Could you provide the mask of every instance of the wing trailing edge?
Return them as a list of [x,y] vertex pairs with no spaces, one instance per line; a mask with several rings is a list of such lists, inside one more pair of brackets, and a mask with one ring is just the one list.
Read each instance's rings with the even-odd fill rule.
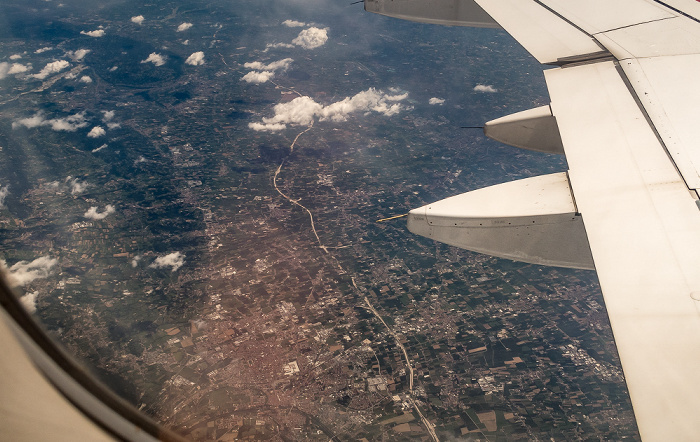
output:
[[429,2],[422,0],[405,0],[401,1],[383,0],[364,0],[364,6],[366,11],[415,22],[455,26],[498,28],[499,26],[477,3],[471,0],[433,0]]

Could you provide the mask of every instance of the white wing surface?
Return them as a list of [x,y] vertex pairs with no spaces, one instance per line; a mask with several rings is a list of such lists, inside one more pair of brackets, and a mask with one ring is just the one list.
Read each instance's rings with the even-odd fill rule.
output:
[[[590,251],[568,246],[566,265],[574,262],[585,268],[591,257],[599,278],[642,439],[689,441],[700,437],[700,281],[700,85],[696,77],[700,69],[700,2],[688,0],[617,0],[613,2],[605,0],[473,0],[541,62],[555,66],[544,71],[551,99],[550,109],[525,112],[487,123],[487,135],[528,149],[556,151],[536,146],[537,141],[560,138],[569,167],[568,182],[575,206],[532,220],[534,226],[516,225],[511,220],[522,218],[505,197],[501,207],[488,206],[488,222],[474,222],[485,218],[478,208],[450,205],[447,199],[412,211],[409,216],[409,229],[422,235],[465,248],[510,257],[524,256],[528,262],[558,262],[554,253],[531,245],[552,236],[546,233],[551,218],[581,216]],[[402,0],[365,0],[366,9],[372,11],[382,2],[398,3]],[[508,185],[508,192],[523,192],[533,181],[523,180],[520,191],[517,183]],[[540,192],[532,200],[541,207],[557,207],[539,200],[549,194]],[[450,201],[478,201],[478,198],[454,198]],[[503,237],[514,238],[510,244],[503,245]],[[526,246],[528,254],[519,253]]]

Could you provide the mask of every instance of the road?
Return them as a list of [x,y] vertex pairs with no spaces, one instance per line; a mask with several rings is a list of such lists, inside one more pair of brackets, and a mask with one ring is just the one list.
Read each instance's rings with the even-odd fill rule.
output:
[[[412,396],[414,392],[413,390],[414,378],[413,368],[410,361],[406,350],[403,344],[401,343],[400,338],[388,325],[372,305],[368,298],[364,296],[365,304],[366,302],[368,308],[375,316],[387,329],[390,334],[394,337],[396,344],[402,351],[404,355],[409,373],[409,390],[410,394],[409,401],[419,416],[429,434],[434,442],[439,442],[439,438],[438,438],[433,425],[423,414]],[[355,282],[353,277],[352,281],[356,288]]]

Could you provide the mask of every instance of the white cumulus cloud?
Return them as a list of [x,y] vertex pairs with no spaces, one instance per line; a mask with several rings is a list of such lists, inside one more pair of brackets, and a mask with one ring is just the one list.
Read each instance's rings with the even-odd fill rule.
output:
[[184,22],[180,24],[177,29],[177,32],[182,32],[187,30],[191,28],[193,25],[192,23]]
[[249,62],[244,64],[244,67],[249,69],[260,70],[274,71],[279,70],[286,70],[294,60],[291,58],[287,58],[282,60],[277,61],[266,64],[259,62]]
[[296,98],[290,102],[277,104],[274,108],[275,116],[271,118],[264,118],[263,121],[266,124],[271,124],[275,125],[280,124],[309,125],[313,120],[315,116],[320,114],[323,110],[323,106],[307,96],[303,96]]
[[250,83],[257,84],[264,83],[274,77],[274,72],[266,71],[258,72],[260,71],[252,71],[243,76],[241,80]]
[[12,123],[13,129],[23,126],[27,128],[33,128],[43,126],[48,126],[55,131],[62,131],[73,132],[80,128],[86,127],[88,124],[84,116],[84,111],[64,118],[50,119],[45,119],[42,113],[40,112],[28,118],[18,120]]
[[113,129],[118,128],[120,127],[120,123],[114,122],[112,121],[114,117],[115,113],[114,111],[102,111],[103,116],[102,118],[102,122],[106,124],[109,129]]
[[253,122],[248,124],[250,128],[256,131],[267,131],[274,132],[282,130],[286,128],[286,124],[282,123],[265,123]]
[[97,38],[98,37],[102,37],[105,35],[105,31],[102,29],[97,29],[99,30],[87,31],[81,31],[80,34],[86,35],[88,36]]
[[498,90],[491,85],[489,85],[477,84],[473,89],[474,91],[479,92],[494,93]]
[[293,48],[296,46],[295,45],[288,43],[275,43],[273,44],[268,44],[267,43],[265,52],[270,48]]
[[103,116],[102,121],[106,123],[110,121],[114,118],[115,113],[112,109],[111,111],[102,111]]
[[112,205],[107,205],[103,211],[99,213],[98,207],[94,206],[89,208],[83,215],[85,218],[93,220],[101,220],[105,218],[116,211]]
[[9,69],[7,73],[10,74],[18,74],[26,72],[31,69],[31,64],[23,65],[19,63],[13,63],[11,67]]
[[163,268],[170,267],[172,272],[174,272],[180,268],[184,263],[184,259],[185,255],[180,252],[174,252],[164,256],[157,257],[153,263],[148,266],[154,268]]
[[33,75],[33,77],[42,80],[54,73],[60,72],[66,68],[70,65],[67,61],[63,60],[59,60],[49,63],[38,73]]
[[67,55],[73,59],[77,61],[79,61],[83,59],[91,50],[87,49],[79,49],[75,51],[71,51],[67,52]]
[[156,66],[161,66],[166,63],[165,62],[165,57],[157,53],[153,52],[154,53],[149,54],[148,58],[144,60],[141,61],[141,63],[146,63],[150,62],[154,64]]
[[8,282],[12,287],[24,286],[37,279],[42,279],[48,277],[52,268],[57,264],[58,260],[47,255],[36,259],[30,262],[26,261],[20,261],[8,268],[4,260],[0,260],[0,266],[6,269],[8,278]]
[[257,131],[278,131],[284,129],[288,124],[295,125],[309,125],[316,117],[320,121],[332,121],[336,122],[345,121],[351,113],[360,112],[375,112],[387,116],[394,115],[407,108],[399,102],[407,98],[408,94],[390,95],[371,88],[357,94],[326,106],[321,105],[308,96],[298,97],[288,103],[280,103],[274,106],[275,116],[268,118],[263,118],[262,122],[249,123],[250,128]]
[[304,27],[307,25],[306,23],[287,19],[289,20],[285,20],[282,24],[288,27]]
[[9,57],[11,60],[15,60],[23,58],[21,54],[14,54]]
[[34,116],[22,119],[16,120],[12,125],[13,129],[23,126],[29,128],[33,128],[41,126],[46,124],[47,121],[40,112],[34,115]]
[[294,60],[290,58],[287,58],[282,60],[277,61],[266,64],[258,61],[245,63],[243,67],[250,69],[255,69],[242,77],[242,81],[250,83],[258,84],[266,82],[275,76],[275,71],[280,70],[286,70]]
[[36,54],[41,54],[41,53],[49,51],[53,49],[52,47],[43,47],[41,48],[36,50],[35,53]]
[[145,19],[143,15],[137,15],[139,16],[134,16],[130,18],[131,22],[141,25]]
[[9,75],[23,73],[27,71],[31,67],[16,63],[0,62],[0,79],[3,79]]
[[23,307],[30,313],[34,313],[36,310],[36,303],[39,292],[35,290],[35,292],[25,294],[19,298],[19,300]]
[[90,138],[98,138],[105,135],[106,133],[105,129],[100,126],[96,126],[91,129],[87,135]]
[[310,27],[312,28],[305,29],[300,32],[296,38],[292,40],[292,43],[305,49],[314,49],[319,47],[325,44],[328,39],[327,30],[326,28],[322,29],[314,27]]
[[92,78],[88,76],[82,76],[79,81],[83,83],[84,83],[88,84],[93,82]]
[[186,59],[185,63],[191,65],[196,66],[203,65],[204,63],[204,54],[201,50],[192,54]]
[[9,186],[1,186],[0,184],[0,209],[4,208],[5,206],[5,200],[6,198],[9,194]]
[[89,186],[89,184],[85,182],[81,182],[78,178],[73,178],[70,176],[65,179],[70,185],[72,195],[77,195],[85,191]]
[[429,104],[432,105],[440,105],[444,104],[445,100],[446,99],[436,98],[438,97],[433,97],[429,99]]
[[135,255],[131,262],[132,267],[134,268],[138,266],[138,264],[142,257],[139,255]]
[[91,152],[94,153],[101,151],[108,147],[108,145],[106,144],[104,144],[99,147],[92,150]]

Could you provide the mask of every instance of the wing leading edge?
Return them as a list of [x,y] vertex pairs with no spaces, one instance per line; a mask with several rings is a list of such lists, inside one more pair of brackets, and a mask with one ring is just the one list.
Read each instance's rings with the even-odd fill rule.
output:
[[[569,166],[565,181],[552,176],[523,180],[491,188],[475,191],[415,209],[409,216],[409,230],[460,247],[523,261],[586,268],[591,259],[599,278],[642,439],[646,440],[696,440],[700,427],[696,414],[700,406],[700,291],[700,172],[700,123],[700,87],[693,77],[700,67],[700,6],[695,2],[672,0],[666,3],[644,0],[570,2],[561,0],[453,0],[478,5],[542,63],[560,66],[544,71],[551,98],[551,115],[543,108],[487,123],[487,135],[518,147],[555,152],[562,146]],[[568,255],[556,257],[547,239],[554,233],[569,235]],[[476,207],[483,192],[499,196],[500,208]],[[582,229],[551,221],[562,214],[580,218]],[[520,225],[504,240],[504,227],[529,216],[530,225]],[[530,209],[515,205],[511,195],[529,194]],[[401,0],[365,0],[368,11],[387,1],[395,5]],[[528,190],[533,185],[560,186],[557,190]],[[474,213],[491,213],[487,226]],[[565,201],[566,190],[570,190],[572,207]],[[547,140],[548,147],[538,148],[539,140]],[[582,238],[591,248],[578,246]]]

